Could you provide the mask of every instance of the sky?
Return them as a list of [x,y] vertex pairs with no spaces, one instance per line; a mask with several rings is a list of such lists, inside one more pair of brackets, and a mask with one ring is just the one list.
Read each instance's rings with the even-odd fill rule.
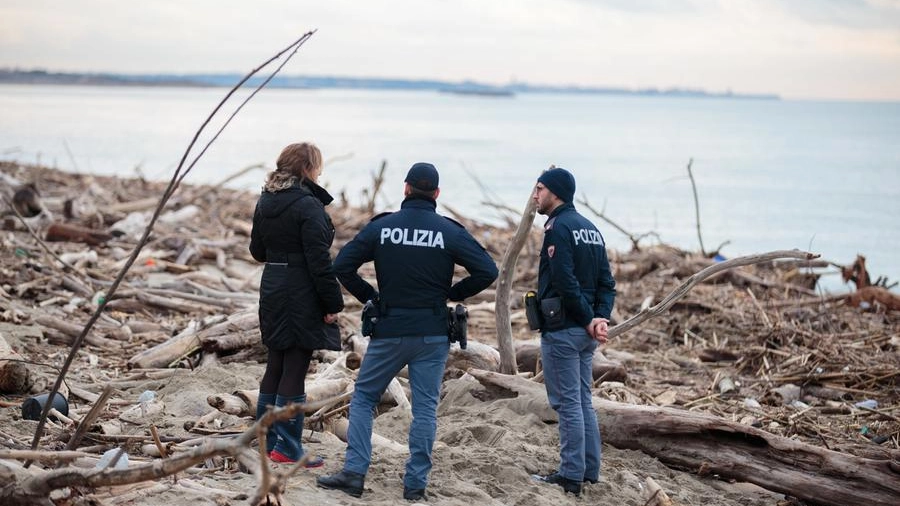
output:
[[0,4],[0,67],[68,72],[167,73],[248,72],[308,31],[317,31],[281,74],[477,81],[500,85],[515,81],[536,84],[622,87],[633,89],[691,88],[713,92],[772,93],[788,99],[868,100],[900,101],[900,0],[311,0],[156,0],[141,2],[114,0],[3,0]]

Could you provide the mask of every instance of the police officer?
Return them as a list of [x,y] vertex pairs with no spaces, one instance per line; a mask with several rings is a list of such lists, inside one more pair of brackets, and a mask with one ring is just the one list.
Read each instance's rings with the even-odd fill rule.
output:
[[[372,332],[371,339],[357,378],[349,414],[348,444],[343,470],[336,474],[317,478],[319,487],[341,490],[355,497],[361,496],[371,457],[371,437],[374,409],[392,379],[404,366],[408,366],[412,398],[412,420],[408,436],[410,453],[404,477],[404,498],[408,500],[424,500],[428,476],[432,466],[431,453],[436,431],[436,411],[445,364],[449,353],[447,300],[460,301],[475,295],[489,286],[498,276],[497,267],[487,252],[460,224],[436,213],[436,200],[440,194],[438,170],[431,163],[415,163],[405,177],[404,198],[399,212],[379,214],[351,241],[342,248],[334,262],[334,269],[341,284],[361,302],[377,301],[380,316]],[[374,260],[378,292],[356,272],[362,264]],[[453,277],[455,263],[465,268],[470,275],[453,284]]]
[[597,419],[591,403],[592,359],[597,346],[606,342],[609,319],[615,299],[615,282],[611,272],[603,238],[595,226],[576,211],[573,202],[576,184],[572,174],[560,167],[546,171],[538,178],[533,195],[537,212],[548,217],[544,227],[544,239],[540,257],[538,298],[542,313],[541,346],[544,381],[550,404],[559,414],[560,449],[560,469],[547,475],[535,475],[534,479],[562,486],[566,492],[580,495],[583,482],[597,483],[600,474],[601,442]]

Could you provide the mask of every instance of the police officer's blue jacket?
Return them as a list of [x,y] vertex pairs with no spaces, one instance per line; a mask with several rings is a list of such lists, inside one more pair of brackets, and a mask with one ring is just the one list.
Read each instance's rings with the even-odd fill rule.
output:
[[[378,294],[382,314],[374,329],[373,338],[441,335],[447,335],[447,300],[461,301],[478,293],[489,286],[498,276],[497,267],[488,253],[459,223],[435,213],[436,201],[412,195],[404,200],[399,211],[378,215],[341,249],[334,262],[334,268],[337,278],[348,291],[362,303],[372,299]],[[356,272],[363,263],[374,260],[378,290],[373,287]],[[453,284],[453,277],[455,263],[464,267],[469,275]]]
[[576,211],[573,203],[564,203],[552,211],[544,227],[544,238],[540,258],[538,300],[555,297],[561,297],[566,319],[562,328],[584,327],[595,317],[610,318],[616,293],[614,279],[611,272],[603,237],[594,225]]

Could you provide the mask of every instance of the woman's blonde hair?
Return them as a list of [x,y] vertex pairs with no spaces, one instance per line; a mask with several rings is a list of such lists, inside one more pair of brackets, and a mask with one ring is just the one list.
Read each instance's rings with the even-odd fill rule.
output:
[[305,142],[291,144],[285,147],[280,154],[276,163],[276,170],[269,173],[263,190],[271,192],[282,190],[291,186],[297,182],[302,182],[307,179],[316,180],[322,166],[322,156],[320,151],[314,144]]

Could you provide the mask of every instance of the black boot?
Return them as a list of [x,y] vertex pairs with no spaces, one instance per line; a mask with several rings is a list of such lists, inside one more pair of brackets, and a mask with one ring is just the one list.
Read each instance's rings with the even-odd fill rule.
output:
[[424,488],[420,489],[412,489],[404,485],[404,490],[403,495],[404,499],[410,501],[414,501],[427,500],[427,495]]
[[[276,398],[276,393],[264,393],[260,392],[258,398],[256,414],[256,418],[257,422],[266,412],[269,406],[275,404]],[[273,427],[270,424],[266,437],[266,452],[267,454],[273,450],[278,438]]]
[[365,475],[349,471],[343,470],[336,474],[318,477],[316,481],[318,486],[322,488],[342,491],[354,497],[361,497],[363,491]]
[[582,489],[582,482],[568,479],[562,476],[557,472],[547,475],[532,475],[532,478],[539,481],[558,485],[562,487],[566,493],[571,493],[577,496],[580,496]]

